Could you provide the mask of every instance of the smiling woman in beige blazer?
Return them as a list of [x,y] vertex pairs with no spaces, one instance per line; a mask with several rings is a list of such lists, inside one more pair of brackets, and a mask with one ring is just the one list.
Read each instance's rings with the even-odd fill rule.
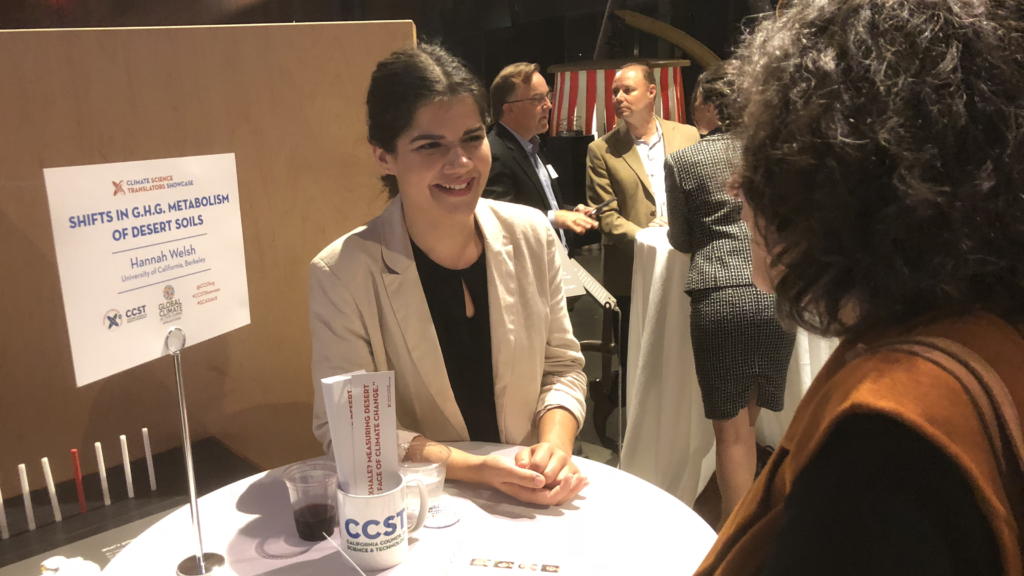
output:
[[[395,53],[377,65],[367,97],[369,138],[392,202],[381,215],[326,247],[311,263],[309,289],[315,399],[313,430],[328,452],[332,447],[319,379],[357,370],[395,371],[398,421],[401,442],[418,437],[443,442],[475,440],[467,423],[488,422],[502,443],[527,446],[512,459],[474,456],[454,449],[448,465],[448,478],[488,484],[524,501],[554,505],[574,497],[588,482],[571,460],[573,440],[584,419],[586,383],[582,357],[566,311],[556,239],[543,214],[527,207],[480,199],[489,171],[491,158],[485,132],[486,92],[462,63],[438,47],[430,45]],[[470,325],[474,320],[491,342],[488,350],[462,336],[453,340],[450,326]],[[429,274],[456,278],[455,300],[437,301],[440,288]],[[483,390],[485,401],[474,406],[465,398],[467,385],[475,395],[481,392],[477,383],[494,389]],[[465,382],[466,366],[493,366]]]

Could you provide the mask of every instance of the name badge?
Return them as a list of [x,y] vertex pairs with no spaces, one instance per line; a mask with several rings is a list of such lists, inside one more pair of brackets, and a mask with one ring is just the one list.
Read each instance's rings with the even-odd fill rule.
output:
[[553,167],[549,164],[547,164],[546,167],[547,170],[551,179],[557,179],[558,175]]

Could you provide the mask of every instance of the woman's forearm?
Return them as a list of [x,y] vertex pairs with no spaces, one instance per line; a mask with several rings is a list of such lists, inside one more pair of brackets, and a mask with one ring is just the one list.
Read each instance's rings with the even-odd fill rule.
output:
[[539,442],[548,443],[557,447],[567,454],[572,454],[575,438],[578,432],[579,426],[575,417],[567,408],[557,407],[545,413],[539,421]]
[[[451,452],[449,459],[446,466],[446,478],[450,479],[477,483],[481,482],[480,475],[480,470],[483,459],[482,457],[473,455],[453,447],[448,446]],[[419,444],[433,442],[421,435],[416,437],[412,440],[412,444]]]
[[446,478],[474,483],[484,483],[480,476],[480,470],[483,458],[449,446],[451,450],[451,455],[447,465]]
[[[568,409],[558,407],[550,410],[541,417],[538,428],[540,442],[550,444],[568,455],[572,454],[574,442],[579,426],[575,417]],[[490,484],[487,469],[489,463],[485,457],[474,455],[450,446],[451,454],[447,466],[446,475],[448,479],[477,483]],[[413,441],[415,443],[431,441],[421,436],[417,436]],[[492,469],[494,462],[490,462]]]

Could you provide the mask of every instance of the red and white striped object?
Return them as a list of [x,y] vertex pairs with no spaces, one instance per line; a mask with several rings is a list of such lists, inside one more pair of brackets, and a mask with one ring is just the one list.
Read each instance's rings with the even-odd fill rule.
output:
[[[550,133],[555,136],[561,130],[581,130],[585,134],[591,134],[599,138],[617,126],[611,92],[611,87],[616,69],[556,72]],[[682,123],[686,122],[685,101],[680,67],[652,68],[658,89],[655,112],[659,117]]]

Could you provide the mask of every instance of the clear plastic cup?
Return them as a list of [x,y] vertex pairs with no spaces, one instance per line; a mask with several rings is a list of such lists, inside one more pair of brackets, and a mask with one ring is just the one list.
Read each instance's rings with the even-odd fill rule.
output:
[[[447,463],[451,455],[451,449],[443,444],[431,442],[400,443],[398,453],[399,471],[406,480],[419,480],[426,486],[429,500],[429,512],[437,513],[442,497]],[[418,504],[415,499],[409,502],[410,506],[408,512],[413,515],[419,515]],[[430,528],[430,520],[428,516],[427,525]],[[410,523],[415,521],[410,518]]]
[[298,535],[302,540],[314,542],[321,541],[332,535],[337,525],[337,471],[334,463],[327,461],[315,461],[294,464],[284,469],[283,476],[288,488]]

